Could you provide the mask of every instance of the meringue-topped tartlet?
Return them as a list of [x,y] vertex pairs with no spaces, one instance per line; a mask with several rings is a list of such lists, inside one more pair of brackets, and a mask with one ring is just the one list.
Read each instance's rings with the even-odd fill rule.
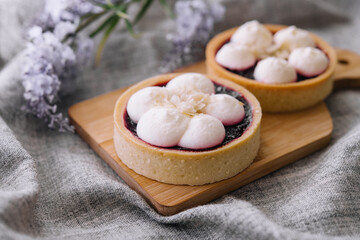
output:
[[[259,100],[264,112],[286,112],[300,110],[311,106],[321,101],[331,92],[333,84],[330,78],[335,69],[336,57],[334,49],[323,40],[308,31],[291,26],[272,25],[262,24],[256,21],[250,21],[237,28],[231,29],[217,35],[208,44],[206,50],[206,62],[208,74],[221,77],[235,82],[249,89]],[[230,51],[229,45],[234,49],[241,49],[242,53],[250,52],[256,59],[253,63],[247,55],[238,53],[239,51]],[[248,66],[242,69],[233,66]]]
[[[291,64],[286,64],[291,53],[299,48],[303,48],[312,49],[312,54],[307,54],[307,57],[303,59],[297,53],[296,62],[297,67],[302,64],[298,61],[306,61],[305,65],[309,66],[314,65],[319,65],[317,56],[322,52],[322,57],[327,58],[325,54],[320,50],[316,48],[315,42],[308,31],[291,26],[283,29],[277,32],[273,35],[268,29],[257,21],[253,20],[245,23],[236,30],[231,37],[229,43],[225,43],[218,51],[215,58],[216,62],[228,70],[239,75],[265,83],[271,84],[288,83],[299,81],[318,75],[326,69],[328,61],[321,61],[321,71],[317,71],[316,74],[307,74],[315,72],[311,70],[305,72],[300,66],[300,70]],[[298,74],[294,79],[293,72]],[[271,63],[273,70],[269,69]],[[268,57],[272,60],[265,61]],[[267,76],[265,81],[264,79],[265,74]],[[257,70],[258,66],[262,69]],[[316,56],[313,52],[317,52]]]
[[259,146],[259,130],[261,115],[260,106],[255,97],[245,89],[231,82],[216,78],[209,78],[205,75],[194,73],[186,74],[171,74],[163,75],[146,80],[128,89],[117,101],[114,114],[115,125],[114,134],[114,145],[119,158],[130,168],[142,175],[166,183],[178,184],[199,185],[219,181],[235,175],[251,164],[257,153]]
[[127,112],[131,120],[137,124],[136,133],[139,138],[150,144],[161,147],[172,147],[177,146],[190,149],[209,149],[222,143],[225,137],[225,126],[238,124],[244,119],[245,115],[244,104],[231,95],[223,94],[215,94],[215,86],[210,79],[201,74],[193,73],[188,73],[176,77],[168,82],[166,86],[154,86],[143,88],[130,97],[127,107]]

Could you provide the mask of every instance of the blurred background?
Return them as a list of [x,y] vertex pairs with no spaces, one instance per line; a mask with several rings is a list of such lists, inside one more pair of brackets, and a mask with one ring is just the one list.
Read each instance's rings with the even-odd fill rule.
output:
[[[357,31],[356,25],[360,22],[359,9],[360,11],[360,2],[356,0],[349,0],[345,1],[335,0],[224,0],[219,2],[224,4],[226,8],[226,15],[224,19],[216,25],[215,33],[231,27],[240,25],[246,21],[256,19],[263,23],[272,23],[292,25],[308,29],[317,33],[333,45],[339,47],[355,50],[359,50],[359,45],[358,40],[360,36],[360,31]],[[121,56],[115,56],[114,50],[118,49],[127,48],[132,49],[134,45],[138,48],[143,47],[142,51],[150,51],[149,47],[157,51],[156,59],[151,59],[154,63],[164,55],[169,48],[169,44],[166,43],[165,35],[174,31],[175,25],[174,21],[165,16],[163,12],[159,10],[159,6],[155,3],[145,17],[144,21],[140,22],[136,29],[145,36],[135,41],[131,41],[130,46],[123,44],[128,38],[132,38],[127,34],[122,34],[120,29],[112,36],[106,52],[109,56],[105,56],[104,65],[110,64],[121,68],[127,66],[121,62]],[[25,29],[33,23],[33,20],[43,7],[46,0],[34,0],[30,1],[16,0],[0,0],[0,61],[2,66],[24,48],[24,43]],[[168,1],[173,5],[175,1]],[[144,59],[145,63],[150,59]]]

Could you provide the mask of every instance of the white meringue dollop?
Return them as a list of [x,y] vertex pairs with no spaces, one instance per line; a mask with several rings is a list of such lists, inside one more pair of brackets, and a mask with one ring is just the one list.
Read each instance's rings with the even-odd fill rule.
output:
[[252,52],[247,48],[243,46],[234,44],[235,43],[228,43],[224,45],[223,45],[221,49],[217,52],[215,59],[219,64],[229,69],[241,71],[249,68],[255,64],[256,60],[256,59]]
[[133,121],[137,123],[140,120],[141,116],[151,108],[158,105],[162,105],[164,100],[168,97],[168,91],[166,88],[158,87],[149,87],[142,89],[137,92],[131,96],[128,102],[127,107],[127,111],[129,116]]
[[308,31],[301,29],[297,28],[294,26],[290,26],[275,33],[274,36],[274,40],[276,45],[289,51],[291,51],[297,48],[302,47],[315,47],[315,42],[310,35]]
[[272,35],[270,31],[257,21],[253,20],[245,23],[238,28],[231,38],[231,42],[248,47],[256,56],[256,57],[260,58],[272,44]]
[[275,84],[295,82],[297,78],[296,72],[295,70],[286,60],[273,57],[269,57],[260,61],[257,65],[254,72],[254,76],[255,80],[265,83],[270,83]]
[[201,74],[197,73],[186,73],[176,77],[167,83],[166,88],[171,91],[191,92],[196,91],[209,94],[213,94],[215,91],[212,81],[205,76]]
[[315,48],[309,47],[305,47],[301,48],[298,48],[292,51],[289,57],[289,63],[295,68],[297,72],[307,77],[312,77],[320,74],[326,70],[329,61],[326,55],[320,50]]
[[178,145],[182,147],[193,149],[204,149],[212,147],[220,144],[224,140],[225,136],[225,129],[223,125],[217,118],[205,114],[201,114],[193,117],[190,121],[188,127],[179,142]]
[[137,133],[140,138],[145,141],[153,145],[163,147],[172,147],[178,145],[178,144],[189,124],[190,118],[176,109],[175,108],[155,107],[146,112],[140,119],[137,125]]
[[238,123],[242,121],[245,116],[245,111],[242,103],[235,98],[226,94],[217,94],[212,96],[211,95],[209,104],[208,104],[203,112],[218,119],[226,126],[233,125]]

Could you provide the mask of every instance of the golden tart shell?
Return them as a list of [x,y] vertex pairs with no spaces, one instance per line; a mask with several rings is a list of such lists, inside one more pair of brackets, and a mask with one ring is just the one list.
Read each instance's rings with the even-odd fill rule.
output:
[[118,156],[124,164],[137,173],[146,177],[165,183],[187,185],[201,185],[215,182],[232,177],[240,172],[250,165],[257,154],[260,144],[260,124],[262,115],[260,105],[256,98],[248,91],[242,87],[227,80],[211,77],[214,82],[227,87],[242,94],[252,107],[252,121],[250,125],[243,135],[227,144],[212,150],[202,151],[189,151],[170,149],[153,146],[134,136],[132,132],[126,128],[126,123],[124,117],[128,100],[134,93],[143,88],[151,86],[163,85],[180,74],[165,74],[145,80],[131,87],[119,97],[116,103],[114,114],[114,145]]
[[[207,73],[211,76],[216,76],[230,80],[245,87],[254,94],[261,104],[262,110],[265,112],[288,112],[301,110],[314,105],[327,97],[331,93],[333,86],[333,82],[330,78],[334,72],[337,59],[335,51],[330,45],[319,37],[311,33],[310,34],[319,48],[325,52],[329,59],[329,64],[326,71],[316,77],[299,82],[283,84],[266,84],[239,75],[229,71],[216,62],[215,57],[217,52],[225,43],[229,41],[231,37],[238,28],[233,28],[216,35],[208,44],[206,50],[206,59]],[[287,27],[282,25],[273,25],[265,24],[264,26],[273,33]]]

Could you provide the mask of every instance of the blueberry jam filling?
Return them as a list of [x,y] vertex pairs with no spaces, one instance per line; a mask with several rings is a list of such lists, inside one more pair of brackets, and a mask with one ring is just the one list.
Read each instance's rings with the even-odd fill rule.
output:
[[[244,132],[248,129],[251,124],[252,118],[252,110],[251,106],[243,96],[239,93],[231,89],[221,85],[215,83],[215,90],[216,94],[227,94],[234,97],[238,100],[244,104],[245,116],[243,120],[239,123],[231,126],[225,126],[225,137],[222,143],[218,145],[211,148],[204,149],[198,150],[190,149],[177,146],[168,148],[167,149],[181,150],[188,151],[205,151],[212,150],[225,145],[237,138],[241,137]],[[131,120],[126,111],[124,115],[125,124],[126,128],[131,131],[134,136],[138,137],[136,130],[137,124]]]

